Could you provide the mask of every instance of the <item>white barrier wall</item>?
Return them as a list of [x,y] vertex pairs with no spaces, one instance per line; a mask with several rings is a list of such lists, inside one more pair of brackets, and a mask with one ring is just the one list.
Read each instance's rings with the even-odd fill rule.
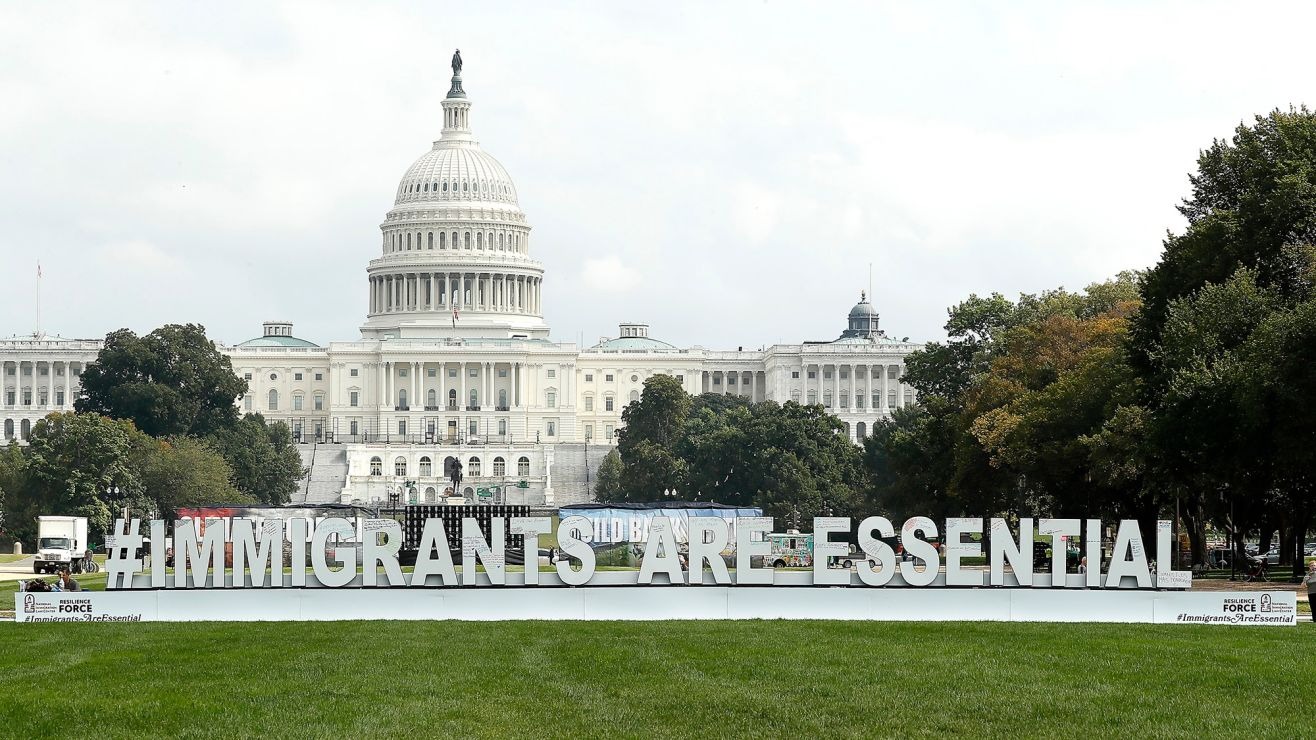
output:
[[897,621],[1002,621],[1180,623],[1296,625],[1296,593],[1289,591],[1257,592],[1208,592],[1000,588],[992,589],[874,589],[803,587],[704,586],[686,587],[603,586],[578,588],[515,588],[267,589],[143,590],[65,593],[16,593],[15,618],[16,622],[190,621],[468,620],[473,621],[536,620],[814,619]]

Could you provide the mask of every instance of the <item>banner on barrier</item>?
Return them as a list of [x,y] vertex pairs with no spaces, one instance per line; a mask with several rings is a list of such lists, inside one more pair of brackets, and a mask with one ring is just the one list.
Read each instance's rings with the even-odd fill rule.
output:
[[898,621],[961,621],[1197,624],[1275,626],[1296,625],[1296,594],[1291,591],[1191,593],[1187,592],[1002,589],[900,589],[888,590],[778,587],[748,588],[720,587],[654,589],[633,585],[611,587],[520,589],[512,600],[504,592],[485,589],[402,589],[156,590],[80,593],[16,593],[16,622],[256,621],[325,621],[359,619],[416,620],[617,620],[794,619]]

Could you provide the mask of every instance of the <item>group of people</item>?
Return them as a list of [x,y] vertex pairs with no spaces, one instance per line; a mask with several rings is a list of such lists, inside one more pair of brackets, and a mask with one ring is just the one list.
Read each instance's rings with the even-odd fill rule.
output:
[[79,583],[72,578],[69,570],[63,569],[58,572],[56,580],[49,584],[43,579],[38,578],[19,582],[19,592],[77,592],[83,590]]

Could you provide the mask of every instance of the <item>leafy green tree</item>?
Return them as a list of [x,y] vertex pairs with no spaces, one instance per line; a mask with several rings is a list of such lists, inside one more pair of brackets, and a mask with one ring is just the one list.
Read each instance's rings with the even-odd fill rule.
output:
[[238,491],[233,484],[234,473],[222,456],[207,442],[187,437],[180,437],[168,440],[147,439],[134,453],[134,463],[142,482],[144,495],[154,504],[157,512],[166,517],[172,517],[178,508],[210,504],[252,504],[260,502],[256,498]]
[[691,406],[691,399],[677,380],[670,375],[660,374],[645,379],[640,400],[630,403],[622,412],[623,427],[618,433],[618,448],[623,459],[630,457],[639,444],[647,442],[662,448],[670,449],[674,448],[680,436],[682,428]]
[[622,482],[623,472],[623,467],[620,455],[617,449],[613,447],[601,462],[598,469],[594,492],[597,500],[605,502],[617,502],[625,500]]
[[33,518],[37,514],[31,510],[25,471],[25,461],[22,450],[17,441],[13,440],[7,445],[0,449],[0,518],[0,539],[22,541],[32,540],[35,536]]
[[264,503],[280,505],[289,501],[305,471],[287,425],[281,422],[269,423],[259,414],[246,414],[235,424],[212,435],[210,440],[232,468],[234,486],[240,491]]
[[127,328],[110,333],[96,360],[87,367],[81,378],[82,396],[74,403],[77,410],[130,420],[143,432],[156,437],[184,435],[207,436],[232,427],[237,421],[236,399],[247,390],[246,382],[235,375],[230,360],[206,337],[204,327],[196,324],[164,326],[140,338]]
[[133,446],[140,444],[142,436],[130,421],[113,419],[94,413],[55,413],[37,422],[33,427],[25,457],[24,471],[31,508],[41,514],[86,516],[94,538],[102,538],[108,531],[114,518],[124,505],[139,511],[145,509],[141,480],[132,462]]

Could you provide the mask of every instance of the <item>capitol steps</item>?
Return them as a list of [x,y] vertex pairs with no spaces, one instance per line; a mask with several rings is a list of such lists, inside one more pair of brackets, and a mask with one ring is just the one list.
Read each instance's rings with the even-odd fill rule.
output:
[[323,445],[312,444],[297,446],[302,457],[303,466],[309,470],[309,477],[299,482],[299,491],[292,496],[292,503],[312,504],[331,503],[339,503],[348,476],[348,463],[345,449],[338,445]]

